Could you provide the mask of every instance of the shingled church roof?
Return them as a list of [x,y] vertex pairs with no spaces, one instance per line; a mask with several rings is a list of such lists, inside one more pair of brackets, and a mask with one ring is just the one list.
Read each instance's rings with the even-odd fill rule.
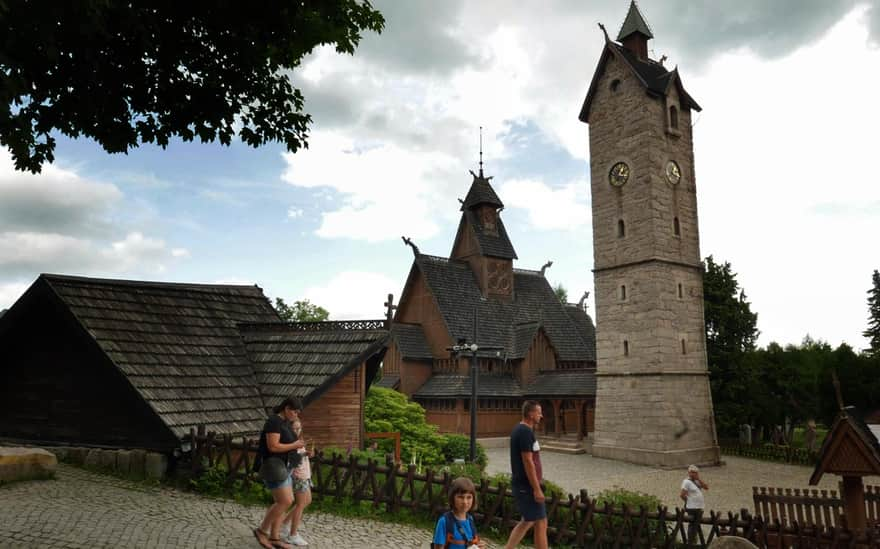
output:
[[40,279],[48,284],[112,362],[175,435],[181,436],[189,433],[190,428],[201,424],[218,433],[254,433],[260,430],[266,417],[262,400],[253,369],[236,325],[244,321],[279,321],[278,316],[258,286],[183,284],[99,279],[54,275],[41,275]]
[[488,232],[479,221],[475,212],[468,210],[463,213],[460,224],[459,231],[463,230],[466,226],[470,226],[474,232],[479,249],[480,255],[508,259],[516,259],[518,258],[508,235],[504,224],[500,217],[495,222],[496,232]]
[[466,197],[462,204],[461,209],[463,211],[473,208],[482,204],[487,204],[499,209],[504,207],[502,202],[495,192],[490,183],[488,178],[484,177],[481,170],[479,175],[474,174],[474,179]]
[[247,352],[253,362],[266,406],[272,406],[290,394],[301,397],[305,405],[316,399],[340,378],[365,361],[370,361],[366,381],[367,387],[371,383],[384,352],[389,333],[384,327],[384,321],[371,321],[243,324],[240,327]]
[[391,331],[391,337],[397,344],[403,358],[414,360],[432,360],[432,354],[424,335],[421,326],[413,324],[393,323]]
[[[513,270],[515,294],[511,301],[487,300],[482,298],[476,279],[467,263],[429,255],[417,254],[413,268],[422,272],[433,295],[452,339],[472,338],[474,306],[478,310],[479,342],[485,346],[501,347],[507,358],[520,358],[524,344],[527,349],[535,330],[522,325],[534,322],[543,329],[553,345],[560,361],[595,361],[595,343],[581,334],[582,329],[569,315],[544,276],[539,271]],[[529,343],[521,342],[525,337]]]
[[[467,396],[471,395],[471,379],[469,375],[451,374],[434,374],[413,396],[417,398],[447,398]],[[522,397],[523,393],[516,379],[511,375],[481,373],[478,379],[478,396],[489,397]]]

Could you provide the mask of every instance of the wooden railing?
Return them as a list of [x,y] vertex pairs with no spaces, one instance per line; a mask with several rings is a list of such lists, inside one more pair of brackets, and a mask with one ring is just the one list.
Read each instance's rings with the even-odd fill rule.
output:
[[[548,532],[552,544],[575,547],[654,548],[674,549],[687,543],[686,533],[693,518],[679,509],[613,507],[609,504],[600,505],[583,490],[576,496],[559,497],[555,495],[547,500]],[[338,501],[349,500],[368,503],[392,516],[402,509],[424,512],[426,516],[436,516],[448,507],[447,495],[453,479],[447,472],[419,471],[413,465],[403,469],[389,457],[383,465],[373,460],[359,462],[353,455],[346,459],[339,455],[328,456],[319,450],[312,459],[313,491],[316,499],[332,498]],[[693,547],[704,548],[716,538],[731,535],[747,538],[763,549],[789,547],[840,548],[857,546],[868,549],[880,549],[880,533],[877,529],[855,532],[840,528],[811,525],[797,521],[787,523],[752,515],[744,509],[737,513],[710,512],[702,517]],[[231,491],[237,480],[246,486],[258,481],[250,466],[258,444],[252,440],[233,441],[229,436],[199,435],[193,430],[190,436],[192,472],[197,475],[207,467],[223,468],[227,473],[226,485]],[[511,491],[503,483],[493,487],[484,477],[478,485],[479,508],[474,514],[479,528],[496,527],[503,535],[519,521]]]
[[753,487],[753,497],[755,513],[772,521],[778,521],[784,525],[794,522],[804,525],[809,525],[823,527],[842,527],[841,516],[844,512],[842,500],[835,490],[799,489],[764,487]]
[[[753,497],[755,513],[771,521],[777,521],[784,525],[794,522],[804,525],[841,528],[845,526],[844,516],[844,504],[837,491],[831,490],[774,488],[770,487],[753,487]],[[880,525],[880,486],[865,486],[865,495],[866,517],[869,525]]]

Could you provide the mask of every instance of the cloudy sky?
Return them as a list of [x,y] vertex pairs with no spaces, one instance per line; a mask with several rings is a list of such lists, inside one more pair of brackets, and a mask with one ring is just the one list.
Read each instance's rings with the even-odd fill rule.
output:
[[[91,141],[60,138],[55,163],[38,176],[14,172],[7,152],[0,152],[0,309],[10,306],[41,272],[155,280],[259,284],[271,298],[308,299],[329,309],[334,319],[382,317],[385,294],[399,294],[413,257],[399,236],[409,235],[425,253],[448,256],[459,216],[457,199],[465,195],[478,159],[478,127],[484,126],[485,167],[506,207],[503,214],[522,267],[535,269],[553,259],[547,278],[566,287],[573,301],[593,286],[587,131],[576,118],[603,45],[599,21],[616,35],[628,8],[628,0],[516,2],[506,1],[383,1],[375,2],[388,21],[384,34],[366,36],[355,56],[339,56],[330,49],[316,51],[293,77],[314,119],[308,150],[290,156],[279,145],[260,148],[174,143],[165,151],[147,145],[127,155],[108,156]],[[760,342],[798,343],[806,336],[865,348],[866,294],[873,269],[880,269],[880,176],[877,171],[880,73],[880,1],[828,0],[644,0],[639,4],[656,37],[649,43],[654,59],[666,54],[668,67],[678,65],[686,87],[703,108],[694,121],[702,255],[731,262],[759,318]]]

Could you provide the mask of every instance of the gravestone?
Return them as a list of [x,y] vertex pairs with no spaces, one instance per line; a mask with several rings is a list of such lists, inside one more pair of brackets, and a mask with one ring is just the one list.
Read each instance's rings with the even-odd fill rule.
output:
[[752,434],[752,428],[750,424],[746,423],[743,427],[745,444],[750,447],[753,443]]
[[816,447],[816,440],[817,436],[816,431],[816,425],[814,421],[810,420],[807,424],[805,431],[805,445],[806,449],[810,452],[815,452],[817,448]]

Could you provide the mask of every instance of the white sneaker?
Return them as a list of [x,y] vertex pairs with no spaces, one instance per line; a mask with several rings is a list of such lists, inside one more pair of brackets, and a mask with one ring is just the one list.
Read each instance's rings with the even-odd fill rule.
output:
[[285,538],[290,536],[290,523],[286,521],[282,524],[280,532],[280,536]]
[[307,546],[308,542],[298,533],[287,537],[287,542],[295,546]]

